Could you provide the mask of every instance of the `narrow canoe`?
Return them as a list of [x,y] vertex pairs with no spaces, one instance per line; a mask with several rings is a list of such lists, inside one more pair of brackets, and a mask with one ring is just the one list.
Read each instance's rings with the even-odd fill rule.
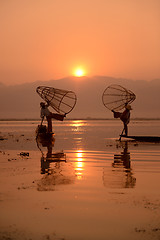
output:
[[120,135],[120,137],[128,138],[129,139],[133,139],[137,141],[152,142],[160,142],[160,137],[156,136],[132,136]]

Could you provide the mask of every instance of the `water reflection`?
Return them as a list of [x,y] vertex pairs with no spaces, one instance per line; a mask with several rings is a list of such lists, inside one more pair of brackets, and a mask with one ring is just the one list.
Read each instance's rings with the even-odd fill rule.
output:
[[37,190],[40,191],[54,191],[57,185],[63,185],[70,184],[74,183],[75,177],[74,170],[70,163],[69,165],[66,160],[66,155],[63,151],[59,152],[53,152],[53,148],[55,143],[55,139],[53,135],[49,138],[44,137],[46,136],[40,136],[40,135],[36,138],[37,146],[42,154],[40,161],[41,161],[41,173],[43,176],[37,185]]
[[128,142],[126,141],[124,142],[122,142],[122,146],[123,150],[120,154],[114,154],[114,161],[112,165],[112,166],[116,168],[117,166],[117,168],[122,166],[123,168],[124,166],[125,172],[129,172],[128,171],[130,172],[131,168],[130,153],[129,151],[128,153]]
[[80,129],[83,125],[84,127],[84,121],[80,120],[74,120],[73,122],[72,120],[71,127],[72,125],[72,130],[74,131],[78,131],[76,132],[80,131]]
[[136,184],[136,179],[133,174],[131,166],[130,152],[128,150],[128,141],[124,141],[126,142],[120,142],[121,146],[117,146],[123,148],[123,151],[119,154],[114,154],[114,162],[112,163],[112,167],[113,167],[111,172],[104,171],[103,179],[105,187],[106,186],[108,186],[114,188],[134,188]]
[[128,152],[128,141],[124,141],[126,142],[122,142],[123,151],[119,154],[115,154],[114,157],[114,161],[112,165],[114,169],[118,169],[121,168],[124,173],[125,177],[125,181],[123,183],[123,187],[127,188],[131,188],[135,187],[136,182],[136,178],[133,175],[132,169],[131,167],[130,152]]
[[74,167],[77,178],[80,179],[82,178],[84,169],[84,163],[83,159],[84,155],[83,157],[84,153],[83,150],[77,150],[75,153],[75,158]]
[[74,135],[74,143],[78,148],[82,148],[84,143],[84,135],[83,135],[85,130],[84,127],[86,123],[85,121],[81,120],[75,120],[71,122],[70,127],[71,125],[71,130]]

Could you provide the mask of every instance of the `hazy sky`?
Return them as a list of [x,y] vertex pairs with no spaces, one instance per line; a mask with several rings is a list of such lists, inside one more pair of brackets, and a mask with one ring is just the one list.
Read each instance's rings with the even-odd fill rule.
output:
[[0,25],[1,33],[0,56],[0,82],[11,84],[36,81],[41,80],[57,79],[72,75],[77,66],[81,66],[88,76],[101,75],[130,78],[136,80],[140,79],[149,80],[160,78],[160,0],[0,0]]

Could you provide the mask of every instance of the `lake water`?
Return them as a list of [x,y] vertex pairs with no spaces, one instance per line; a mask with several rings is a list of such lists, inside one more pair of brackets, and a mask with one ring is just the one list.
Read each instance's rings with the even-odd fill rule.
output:
[[[149,143],[123,140],[118,140],[123,127],[121,122],[116,120],[66,120],[63,122],[53,121],[54,139],[51,143],[36,140],[36,128],[39,123],[38,121],[0,121],[0,135],[6,140],[0,141],[1,167],[1,193],[0,191],[1,200],[0,204],[1,208],[1,238],[20,239],[23,235],[23,239],[70,239],[79,240],[134,239],[158,239],[160,232],[159,224],[160,196],[160,143]],[[132,120],[129,126],[129,135],[141,135],[160,136],[160,120]]]

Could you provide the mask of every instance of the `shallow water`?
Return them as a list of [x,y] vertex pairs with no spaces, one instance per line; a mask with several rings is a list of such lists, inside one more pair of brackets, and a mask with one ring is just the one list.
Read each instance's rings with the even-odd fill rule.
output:
[[[159,222],[160,198],[160,190],[159,186],[160,178],[160,143],[148,143],[122,140],[121,142],[117,141],[122,130],[122,125],[119,121],[103,120],[66,120],[63,122],[53,122],[53,126],[55,135],[52,144],[45,141],[36,140],[36,128],[39,123],[38,121],[16,121],[0,122],[0,135],[6,139],[0,142],[1,168],[0,180],[1,178],[0,205],[1,211],[0,234],[1,238],[10,237],[10,239],[49,239],[96,239],[94,240],[114,239],[158,239],[160,232]],[[160,121],[152,120],[154,121],[132,121],[129,126],[129,131],[130,135],[160,135]],[[28,153],[30,156],[23,156],[22,153]]]

